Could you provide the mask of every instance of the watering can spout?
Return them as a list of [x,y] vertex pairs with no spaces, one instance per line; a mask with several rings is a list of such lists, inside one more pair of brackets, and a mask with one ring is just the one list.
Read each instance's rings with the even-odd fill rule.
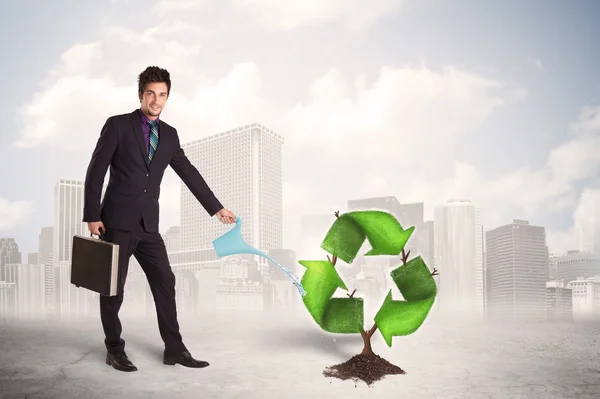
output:
[[273,259],[263,252],[257,249],[245,242],[242,236],[241,229],[242,222],[240,218],[236,216],[236,223],[233,229],[224,234],[213,241],[213,246],[215,250],[217,257],[221,258],[222,257],[235,254],[254,254],[265,258],[280,267],[298,288],[302,296],[306,296],[306,293],[302,287],[301,283],[291,274],[291,272],[282,266]]

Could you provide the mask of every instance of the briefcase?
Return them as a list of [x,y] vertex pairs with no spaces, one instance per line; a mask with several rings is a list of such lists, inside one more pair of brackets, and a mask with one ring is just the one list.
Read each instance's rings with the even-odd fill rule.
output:
[[82,287],[106,296],[116,296],[118,287],[119,251],[119,245],[101,240],[102,236],[98,238],[74,235],[72,245],[71,268],[71,283],[78,287]]

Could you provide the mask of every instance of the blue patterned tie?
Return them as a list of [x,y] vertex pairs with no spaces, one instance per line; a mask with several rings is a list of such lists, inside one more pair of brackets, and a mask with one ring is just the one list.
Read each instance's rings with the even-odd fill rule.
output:
[[154,155],[157,149],[159,139],[158,134],[157,126],[157,122],[156,120],[152,120],[147,122],[150,127],[149,148],[148,155],[148,159],[149,163],[151,162]]

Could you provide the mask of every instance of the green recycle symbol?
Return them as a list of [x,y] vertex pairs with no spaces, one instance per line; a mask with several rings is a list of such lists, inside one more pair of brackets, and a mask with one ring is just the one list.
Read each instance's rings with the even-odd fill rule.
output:
[[[302,260],[298,262],[307,269],[302,278],[301,283],[307,293],[303,298],[305,306],[318,325],[326,332],[348,334],[364,332],[364,305],[363,298],[350,296],[341,298],[332,297],[338,288],[349,291],[334,267],[337,257],[350,265],[367,238],[372,249],[364,256],[391,255],[400,255],[414,230],[414,226],[405,230],[394,216],[389,213],[381,211],[355,211],[340,215],[336,214],[336,219],[320,246],[333,256],[333,260]],[[425,320],[435,300],[437,288],[433,275],[421,257],[418,256],[393,270],[390,275],[405,300],[393,300],[391,288],[374,319],[376,325],[388,346],[392,347],[392,337],[409,335],[416,331]]]

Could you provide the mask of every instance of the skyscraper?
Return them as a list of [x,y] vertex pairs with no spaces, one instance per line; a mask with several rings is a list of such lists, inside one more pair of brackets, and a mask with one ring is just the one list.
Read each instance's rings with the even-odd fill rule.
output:
[[45,303],[47,314],[54,314],[56,310],[55,302],[54,287],[55,283],[54,281],[53,250],[53,241],[54,227],[43,227],[40,232],[38,242],[38,264],[44,265],[45,281],[44,287],[45,291]]
[[567,253],[561,256],[556,258],[556,279],[562,281],[566,284],[580,277],[588,278],[600,275],[600,256],[587,252],[583,252],[579,250],[569,250]]
[[[282,146],[284,138],[259,124],[251,124],[198,140],[182,146],[191,162],[196,166],[222,204],[242,219],[242,235],[249,244],[265,252],[282,247]],[[211,218],[186,186],[182,182],[181,197],[181,250],[212,248],[212,241],[220,235],[231,229],[231,226],[224,225],[215,218]],[[268,270],[268,266],[263,258],[258,258],[262,271]]]
[[0,238],[0,281],[6,281],[6,265],[11,264],[21,264],[21,253],[19,252],[19,248],[14,238]]
[[82,222],[83,214],[84,182],[73,179],[62,178],[55,184],[54,223],[52,260],[53,268],[54,288],[53,292],[56,308],[61,316],[69,316],[87,311],[95,294],[91,291],[76,287],[70,283],[70,267],[73,235],[90,235],[86,223]]
[[581,195],[580,204],[574,215],[575,228],[577,235],[577,249],[582,252],[585,252],[600,256],[600,190],[584,190]]
[[54,223],[53,246],[53,265],[57,267],[61,261],[71,261],[72,242],[73,235],[84,235],[89,234],[86,223],[82,222],[83,212],[84,182],[78,180],[61,178],[55,185],[54,202]]
[[499,316],[533,317],[542,318],[546,317],[546,287],[549,275],[549,257],[544,227],[530,225],[528,221],[514,220],[511,224],[504,225],[491,230],[486,233],[486,264],[489,275],[489,298],[488,311],[491,317]]
[[484,306],[483,277],[483,237],[480,210],[475,204],[468,200],[449,200],[447,203],[436,207],[434,213],[434,246],[435,266],[439,272],[439,292],[438,297],[440,309],[443,315],[455,315],[462,314],[467,316],[482,315]]

